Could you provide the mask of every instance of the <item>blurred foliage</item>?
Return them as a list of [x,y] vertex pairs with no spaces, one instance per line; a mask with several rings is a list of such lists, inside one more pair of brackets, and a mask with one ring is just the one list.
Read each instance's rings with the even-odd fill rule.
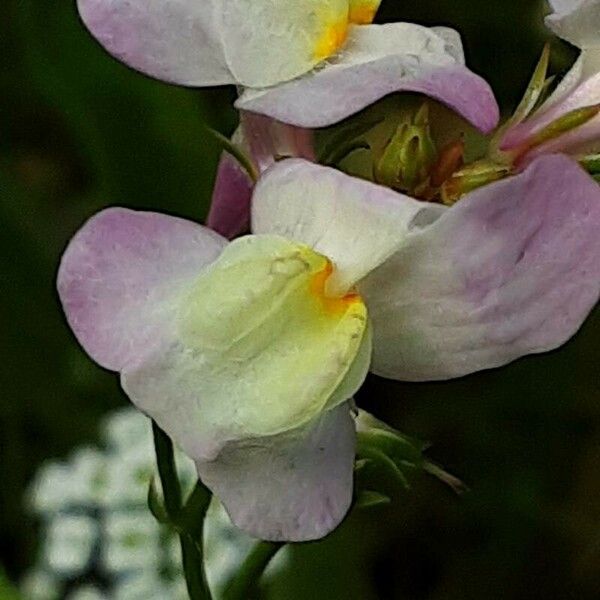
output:
[[[22,494],[36,467],[48,457],[65,455],[71,447],[94,439],[99,418],[110,408],[126,402],[113,375],[101,371],[84,356],[65,325],[54,291],[54,277],[64,245],[84,219],[106,205],[142,207],[200,219],[206,214],[219,149],[202,128],[203,123],[230,134],[235,124],[232,89],[194,91],[173,88],[135,74],[106,55],[89,36],[78,19],[73,1],[4,0],[0,24],[0,241],[2,256],[2,346],[0,433],[2,453],[0,499],[1,561],[14,579],[35,557],[35,528],[22,503]],[[466,481],[473,490],[458,500],[435,482],[421,481],[403,503],[356,513],[327,541],[292,548],[295,558],[291,570],[269,587],[273,598],[349,599],[392,598],[420,600],[593,599],[600,597],[600,411],[597,365],[600,318],[597,312],[573,341],[556,353],[522,360],[508,367],[445,384],[410,385],[369,378],[358,403],[401,430],[434,443],[430,455]],[[544,4],[537,0],[384,0],[380,19],[452,25],[463,34],[470,66],[491,81],[505,110],[515,105],[540,53],[545,34],[541,26]],[[573,56],[573,50],[555,41],[553,70],[564,72]]]

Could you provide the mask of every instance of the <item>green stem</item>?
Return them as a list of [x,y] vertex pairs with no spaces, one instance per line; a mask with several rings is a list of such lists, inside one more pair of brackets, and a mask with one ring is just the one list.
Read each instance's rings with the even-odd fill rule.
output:
[[180,512],[182,499],[180,483],[177,475],[172,442],[165,432],[160,429],[157,424],[153,421],[153,432],[158,471],[162,485],[165,504],[167,512],[171,518],[176,518]]
[[284,545],[283,543],[265,542],[258,542],[251,551],[232,580],[228,584],[223,597],[226,600],[248,600],[251,596],[252,591],[255,589],[261,576],[274,556]]
[[182,556],[183,569],[185,574],[187,589],[191,600],[211,600],[212,597],[207,582],[204,567],[204,562],[202,554],[202,549],[201,540],[197,541],[192,538],[189,534],[183,533],[180,537]]
[[206,581],[202,548],[202,534],[204,518],[210,497],[208,491],[199,483],[190,496],[185,508],[182,511],[182,495],[180,483],[177,474],[172,441],[153,421],[153,433],[158,470],[161,482],[166,510],[169,517],[174,524],[178,524],[183,515],[186,524],[191,523],[191,512],[194,507],[200,508],[193,526],[190,530],[182,530],[180,534],[183,568],[185,575],[188,592],[191,600],[211,600],[212,596]]
[[209,506],[212,496],[211,492],[198,480],[192,492],[186,501],[178,522],[180,528],[191,536],[194,540],[202,540],[203,532],[204,518]]

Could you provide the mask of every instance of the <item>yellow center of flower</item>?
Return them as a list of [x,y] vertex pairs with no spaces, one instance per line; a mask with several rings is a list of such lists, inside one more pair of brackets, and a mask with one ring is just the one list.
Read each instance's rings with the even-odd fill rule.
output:
[[314,58],[319,61],[325,60],[338,52],[347,41],[350,24],[363,25],[372,23],[379,6],[381,0],[349,0],[343,11],[332,9],[330,4],[319,16],[319,20],[323,25],[322,33],[318,38],[314,48]]
[[344,314],[352,304],[358,303],[362,303],[361,297],[355,292],[351,292],[341,297],[330,297],[325,294],[327,281],[333,272],[333,264],[326,258],[326,263],[323,269],[313,275],[310,281],[309,288],[311,293],[319,299],[326,313],[333,314]]
[[316,59],[320,61],[328,58],[337,52],[346,42],[348,34],[348,28],[349,24],[346,16],[344,19],[332,23],[326,27],[324,32],[317,42],[315,48],[314,54]]
[[356,293],[340,297],[327,297],[326,282],[334,270],[330,260],[308,247],[276,236],[263,235],[240,238],[228,245],[217,260],[200,274],[195,285],[182,294],[177,319],[178,344],[174,350],[184,358],[176,378],[188,381],[191,373],[198,383],[198,401],[203,410],[194,427],[235,429],[239,435],[250,438],[260,435],[272,435],[298,427],[321,412],[347,400],[365,376],[370,357],[371,342],[366,305]]

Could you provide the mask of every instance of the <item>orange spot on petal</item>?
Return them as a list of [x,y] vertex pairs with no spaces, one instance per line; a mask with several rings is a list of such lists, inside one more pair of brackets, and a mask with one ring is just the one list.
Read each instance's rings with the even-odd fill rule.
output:
[[339,314],[346,311],[349,306],[357,302],[362,302],[360,295],[355,292],[351,292],[342,297],[330,297],[326,295],[325,290],[327,281],[333,271],[333,265],[328,259],[325,267],[311,278],[310,285],[310,293],[318,298],[327,313],[335,314]]

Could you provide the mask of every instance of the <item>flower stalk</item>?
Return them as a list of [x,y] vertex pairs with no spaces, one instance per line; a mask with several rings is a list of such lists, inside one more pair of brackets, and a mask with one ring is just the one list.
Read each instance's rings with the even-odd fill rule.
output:
[[177,475],[172,440],[164,433],[153,420],[153,433],[158,470],[164,495],[165,512],[179,534],[181,546],[183,567],[190,600],[213,600],[205,575],[203,551],[203,523],[210,499],[210,494],[202,484],[198,483],[185,506],[182,508],[182,495],[180,483]]

